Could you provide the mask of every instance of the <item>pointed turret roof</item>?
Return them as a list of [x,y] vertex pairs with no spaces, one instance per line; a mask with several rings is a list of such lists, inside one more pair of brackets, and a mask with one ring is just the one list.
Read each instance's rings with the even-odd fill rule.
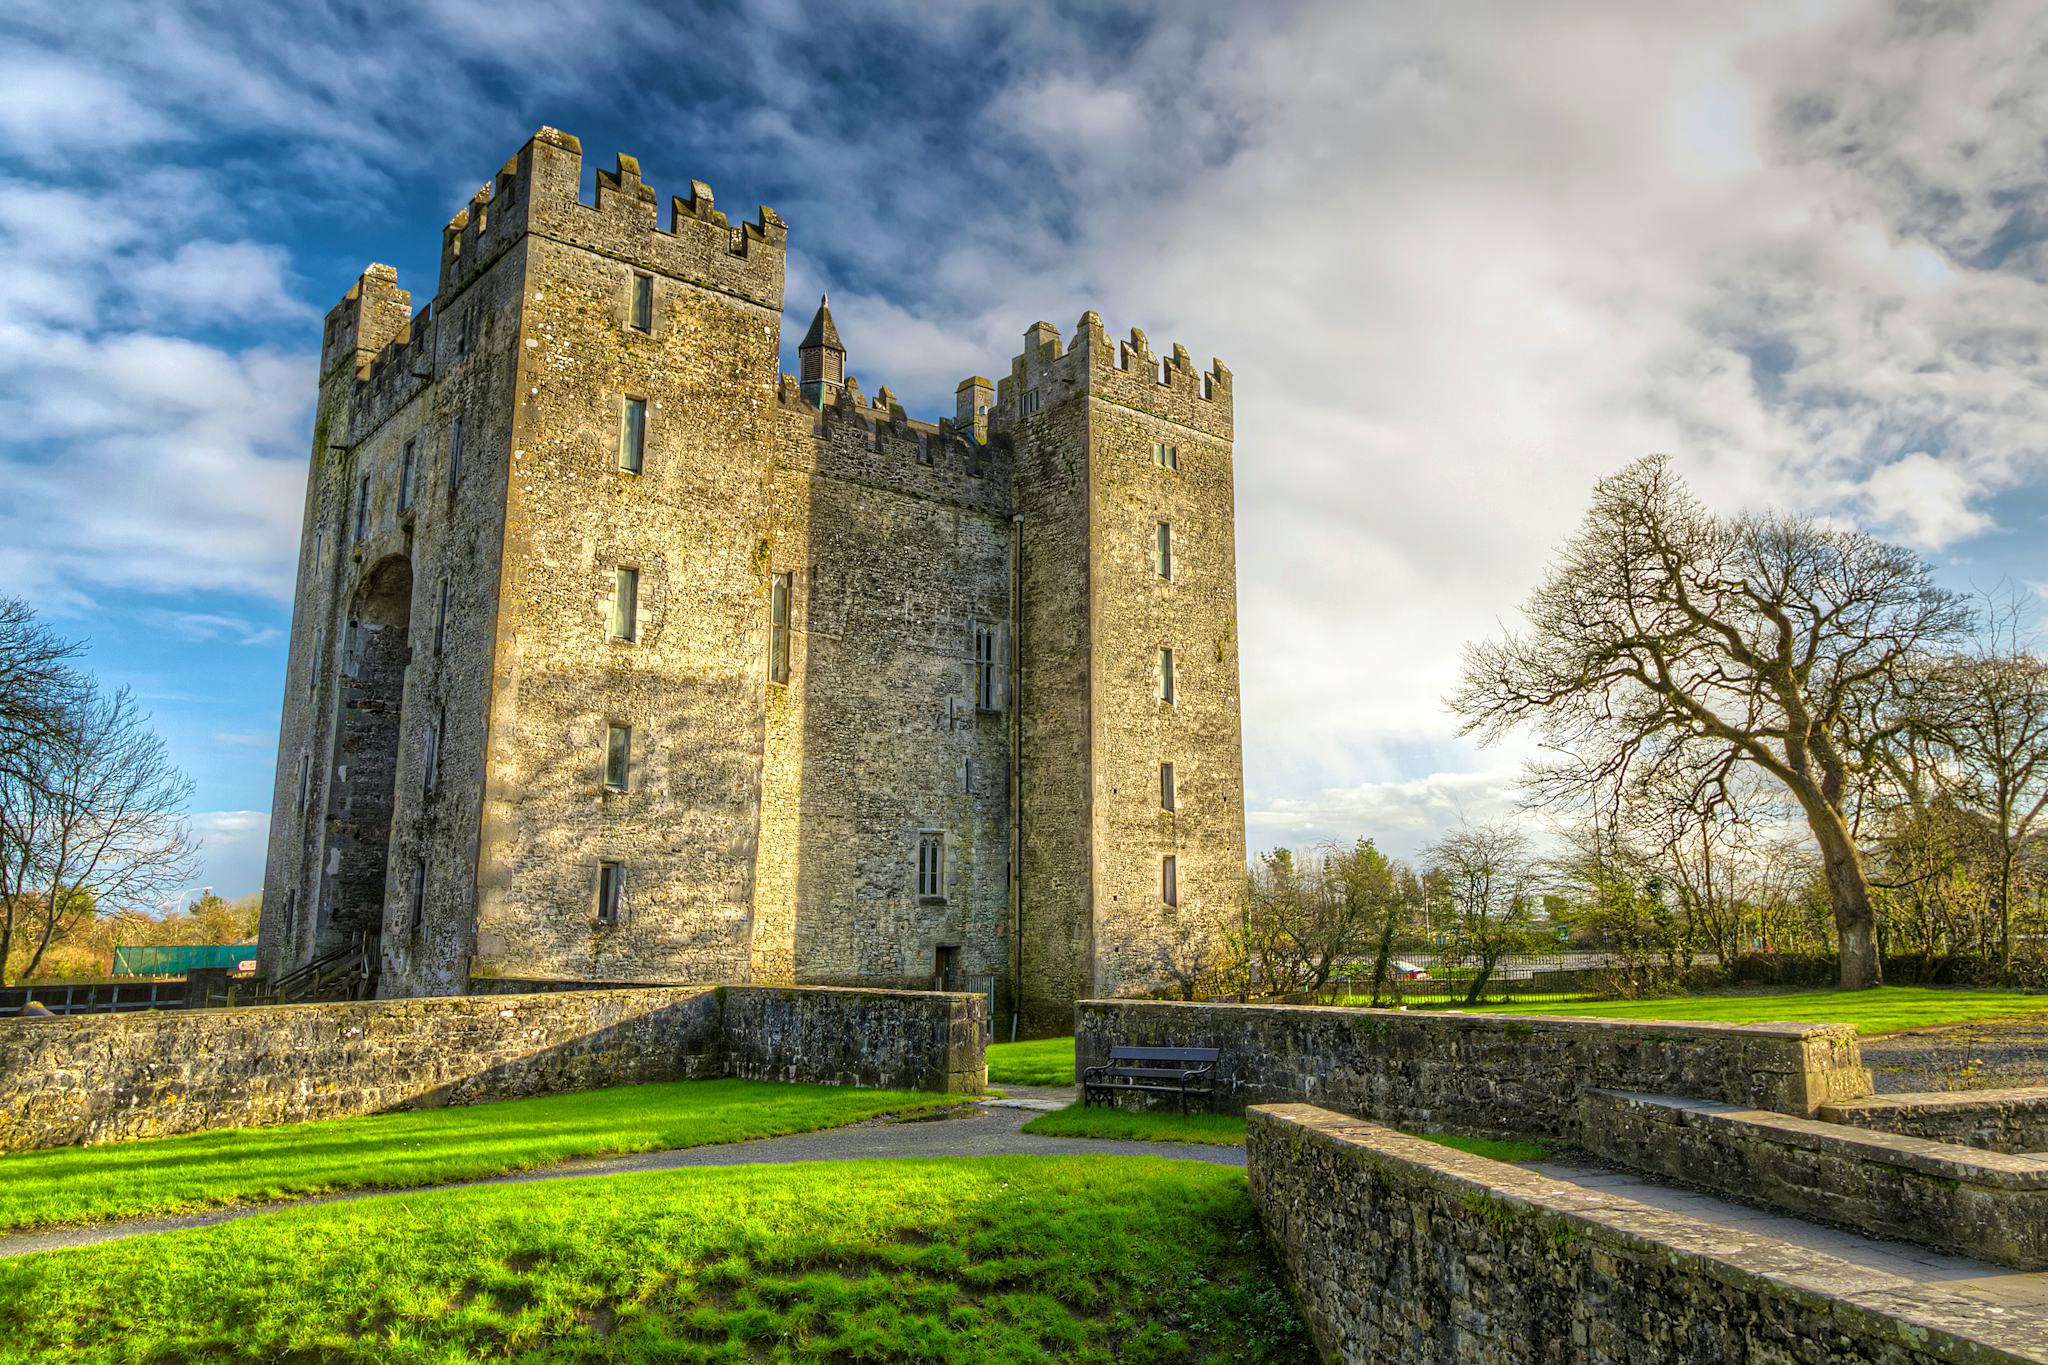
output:
[[845,350],[834,325],[828,306],[828,295],[821,294],[820,305],[808,331],[799,346],[799,350],[828,349],[844,354]]

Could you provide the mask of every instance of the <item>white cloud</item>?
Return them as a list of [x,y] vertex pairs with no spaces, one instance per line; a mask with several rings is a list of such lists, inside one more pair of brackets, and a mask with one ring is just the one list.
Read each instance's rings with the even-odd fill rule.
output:
[[1961,470],[1925,452],[1914,452],[1876,470],[1864,483],[1864,500],[1872,519],[1912,544],[1936,550],[1991,528],[1991,517],[1969,505],[1971,499],[1982,492]]
[[279,247],[243,241],[227,242],[201,240],[184,242],[171,257],[142,263],[129,277],[128,288],[157,315],[187,324],[232,319],[315,318],[317,311],[293,295],[287,283],[285,252]]
[[234,810],[196,813],[191,819],[192,831],[201,839],[201,883],[212,886],[218,895],[230,899],[261,890],[267,849],[269,818],[268,811]]

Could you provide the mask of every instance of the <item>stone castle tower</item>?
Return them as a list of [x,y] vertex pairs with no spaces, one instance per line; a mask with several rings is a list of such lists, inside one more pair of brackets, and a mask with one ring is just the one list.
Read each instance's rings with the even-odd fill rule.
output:
[[580,144],[544,128],[447,227],[435,300],[417,313],[389,267],[371,266],[326,318],[264,896],[261,960],[272,978],[353,943],[372,947],[381,995],[458,994],[487,979],[840,983],[988,990],[1026,1032],[1064,1031],[1076,997],[1146,992],[1235,908],[1244,865],[1229,371],[1109,337],[1091,311],[1070,340],[1038,322],[1001,381],[964,380],[951,419],[913,420],[886,389],[864,396],[824,303],[799,348],[800,377],[778,373],[786,226],[771,210],[733,226],[701,183],[671,202],[666,228],[633,158],[598,173],[595,205],[579,201]]

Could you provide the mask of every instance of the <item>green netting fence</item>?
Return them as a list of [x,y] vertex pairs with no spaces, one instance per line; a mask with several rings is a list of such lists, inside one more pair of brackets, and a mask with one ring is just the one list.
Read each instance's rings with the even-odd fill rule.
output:
[[146,976],[183,974],[193,969],[225,967],[232,970],[256,957],[257,947],[255,943],[226,945],[115,946],[111,973],[115,976]]

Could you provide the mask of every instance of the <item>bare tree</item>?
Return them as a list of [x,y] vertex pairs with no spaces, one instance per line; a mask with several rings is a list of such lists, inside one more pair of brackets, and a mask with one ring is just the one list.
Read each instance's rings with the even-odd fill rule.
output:
[[88,915],[159,907],[189,874],[196,849],[182,814],[192,786],[171,762],[166,747],[126,690],[109,693],[85,685],[63,709],[60,726],[27,746],[18,765],[0,774],[0,980],[13,953],[28,953],[21,977],[31,976],[51,942]]
[[1591,788],[1654,778],[1704,792],[1724,787],[1743,764],[1774,777],[1797,802],[1823,856],[1845,988],[1871,987],[1881,979],[1870,890],[1848,814],[1853,785],[1907,721],[1903,709],[1890,704],[1911,661],[1965,631],[1971,615],[1959,598],[1935,586],[1927,566],[1907,550],[1808,518],[1776,515],[1721,519],[1690,495],[1666,458],[1653,455],[1598,483],[1587,518],[1526,604],[1527,631],[1468,649],[1463,680],[1452,702],[1470,732],[1491,740],[1526,722],[1574,761],[1537,770],[1538,787],[1577,798]]
[[1537,865],[1524,834],[1506,824],[1460,825],[1424,851],[1430,869],[1443,879],[1453,913],[1452,950],[1459,963],[1475,969],[1468,985],[1467,1003],[1478,1003],[1502,957],[1527,948],[1531,941],[1530,923],[1538,890]]
[[1994,882],[1998,962],[2003,972],[2012,967],[2012,913],[2016,871],[2026,845],[2048,807],[2048,662],[2015,647],[2001,651],[1952,659],[1933,671],[1917,710],[1955,762],[1942,768],[1940,780],[1960,799],[1981,813],[1996,836]]
[[31,750],[59,736],[66,708],[76,700],[81,682],[69,665],[79,647],[63,640],[38,621],[26,602],[15,598],[0,598],[0,770],[20,775],[25,771]]

